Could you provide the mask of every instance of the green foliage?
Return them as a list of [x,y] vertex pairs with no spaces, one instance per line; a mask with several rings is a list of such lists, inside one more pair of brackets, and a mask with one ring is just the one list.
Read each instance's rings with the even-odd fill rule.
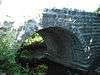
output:
[[[6,26],[2,27],[1,31],[3,32],[0,32],[0,74],[3,72],[8,74],[9,75],[26,75],[22,73],[26,73],[25,72],[28,73],[28,72],[25,71],[27,70],[25,69],[16,63],[15,59],[18,48],[19,50],[20,44],[16,42],[16,38],[18,33],[17,31],[13,29],[12,31],[11,28],[12,28],[10,25],[10,28],[8,22],[3,22],[7,24],[6,25],[4,24]],[[30,74],[27,74],[28,75]]]
[[14,59],[16,50],[13,49],[13,46],[15,41],[14,38],[15,40],[13,33],[14,32],[8,32],[6,36],[3,36],[0,40],[0,58],[3,59],[9,59],[7,60],[11,62],[9,63],[14,62],[16,62],[12,59]]
[[48,69],[48,66],[45,64],[41,64],[43,65],[38,65],[35,69],[34,67],[33,74],[34,75],[45,75]]
[[[0,73],[2,73],[3,72],[8,74],[9,75],[32,75],[33,74],[33,71],[30,71],[30,69],[28,65],[26,68],[24,68],[20,65],[16,63],[15,58],[17,54],[18,49],[20,48],[20,44],[16,42],[16,37],[18,33],[18,32],[15,31],[17,30],[12,30],[11,32],[11,29],[5,31],[6,34],[4,36],[2,35],[0,39]],[[33,36],[25,40],[25,43],[28,45],[33,43],[34,41],[34,43],[39,42],[39,43],[43,42],[43,38],[37,33],[35,34],[33,34]],[[34,71],[35,69],[34,73],[37,75],[43,75],[45,71],[47,68],[47,66],[45,65],[41,65],[43,66],[39,65],[39,67],[35,68]],[[22,53],[26,55],[22,55],[21,57],[25,57],[27,59],[32,58],[31,54],[32,55],[30,52],[26,52],[26,53],[27,54],[24,53]],[[43,73],[40,73],[41,72]]]
[[96,13],[100,13],[100,7],[98,7],[96,11]]
[[37,33],[34,33],[32,36],[25,40],[24,44],[29,45],[33,43],[38,43],[36,42],[41,43],[44,41],[42,37]]
[[100,12],[100,8],[99,7],[96,11],[98,14]]

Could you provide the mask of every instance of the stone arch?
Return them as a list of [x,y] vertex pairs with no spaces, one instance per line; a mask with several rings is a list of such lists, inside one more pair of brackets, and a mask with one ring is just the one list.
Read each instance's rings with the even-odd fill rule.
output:
[[[75,34],[70,31],[68,31],[68,30],[61,27],[47,27],[49,28],[45,28],[38,31],[38,32],[43,38],[44,39],[47,46],[47,51],[44,52],[44,55],[46,55],[46,58],[50,59],[52,61],[62,64],[66,66],[70,66],[73,67],[72,65],[73,63],[74,58],[75,60],[78,58],[75,58],[74,51],[75,47],[76,49],[80,47],[81,47],[81,43],[78,39],[75,35],[73,35]],[[76,45],[79,44],[78,46]]]

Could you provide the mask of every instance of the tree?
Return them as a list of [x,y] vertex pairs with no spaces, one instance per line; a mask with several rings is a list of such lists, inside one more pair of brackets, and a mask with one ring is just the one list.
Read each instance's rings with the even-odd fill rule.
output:
[[96,13],[100,13],[100,6],[96,9]]

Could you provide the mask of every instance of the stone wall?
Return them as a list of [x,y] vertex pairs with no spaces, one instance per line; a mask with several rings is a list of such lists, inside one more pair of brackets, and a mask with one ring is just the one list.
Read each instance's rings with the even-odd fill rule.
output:
[[[69,57],[69,59],[71,59],[71,61],[69,60],[70,62],[66,62],[66,61],[69,61],[66,59],[65,58],[60,58],[60,57],[53,57],[53,58],[49,57],[51,60],[55,60],[61,63],[60,63],[65,65],[67,64],[69,65],[69,63],[72,65],[72,64],[75,64],[74,67],[81,68],[81,69],[84,69],[85,68],[85,69],[93,69],[96,68],[97,65],[99,65],[99,62],[100,62],[99,57],[100,57],[100,39],[99,39],[100,38],[100,15],[95,13],[91,13],[92,12],[78,11],[78,10],[69,10],[69,9],[63,9],[61,10],[61,9],[46,9],[43,14],[43,19],[42,19],[42,22],[41,25],[44,28],[43,33],[44,36],[50,36],[49,38],[47,37],[48,39],[45,40],[49,40],[49,42],[51,41],[52,42],[52,40],[54,40],[54,39],[59,39],[57,37],[55,37],[52,39],[53,36],[53,33],[52,36],[51,36],[51,32],[50,35],[48,34],[47,35],[45,34],[45,29],[49,28],[49,27],[60,27],[67,30],[73,34],[73,36],[71,38],[73,40],[71,44],[71,48],[70,49],[73,50],[71,51],[71,54],[68,55],[68,54],[67,55],[65,51],[66,51],[66,48],[64,48],[65,50],[64,52],[65,52],[65,54],[64,55],[66,55],[66,57]],[[59,37],[61,36],[63,40],[64,37],[62,36],[63,33],[62,34],[57,33],[59,31],[55,32],[56,31],[56,28],[53,31],[56,33],[57,33],[57,34],[54,34],[54,35],[58,35],[58,34],[61,35]],[[57,48],[54,47],[54,45],[50,47],[52,47],[52,49],[54,49],[57,50]],[[52,43],[47,43],[49,47],[50,46],[50,44],[52,44]],[[56,47],[60,48],[60,45],[57,45]],[[48,30],[47,32],[50,32],[50,30]],[[50,38],[51,37],[52,40],[49,40]],[[57,54],[59,56],[60,55],[60,53]],[[73,36],[76,36],[76,38],[75,37],[73,38]],[[51,56],[53,52],[51,52]],[[69,56],[71,55],[71,58]],[[61,59],[64,59],[61,61]],[[67,32],[66,35],[67,35]],[[67,42],[67,41],[64,41]],[[68,36],[70,36],[68,35]],[[60,42],[62,42],[60,41]],[[63,42],[63,43],[65,43]],[[45,34],[45,35],[44,34]],[[53,41],[54,42],[54,41]],[[62,44],[62,43],[61,43]],[[67,45],[66,45],[67,46]],[[65,46],[64,46],[65,47]],[[52,50],[51,50],[52,51]],[[56,60],[57,59],[57,60]],[[92,67],[91,67],[92,66]]]

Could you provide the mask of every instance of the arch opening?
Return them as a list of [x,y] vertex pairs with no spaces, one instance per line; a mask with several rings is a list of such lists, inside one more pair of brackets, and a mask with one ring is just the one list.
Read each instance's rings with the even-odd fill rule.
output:
[[[75,68],[75,66],[73,66],[73,61],[76,57],[74,55],[74,48],[75,44],[74,46],[75,43],[76,45],[75,40],[78,40],[74,34],[66,29],[59,27],[48,27],[50,28],[45,28],[40,30],[35,33],[37,35],[34,35],[38,38],[41,38],[36,41],[34,41],[35,39],[33,41],[32,37],[30,38],[31,44],[30,42],[25,46],[22,48],[20,56],[21,55],[23,55],[25,56],[22,56],[23,59],[28,55],[24,55],[26,53],[26,54],[31,54],[27,56],[29,57],[25,59],[30,62],[31,62],[32,65],[32,61],[29,60],[37,59],[39,60],[43,59],[47,59],[56,63],[58,63],[68,67],[72,67]],[[26,38],[26,42],[27,44],[27,40]],[[79,43],[81,42],[76,41]],[[35,38],[34,36],[33,38]],[[26,50],[26,52],[24,51]]]

